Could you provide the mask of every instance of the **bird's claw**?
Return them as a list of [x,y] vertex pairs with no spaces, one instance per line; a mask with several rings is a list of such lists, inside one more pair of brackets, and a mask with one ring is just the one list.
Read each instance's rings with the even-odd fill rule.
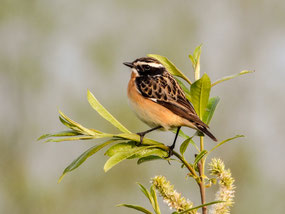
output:
[[140,141],[138,142],[136,142],[136,146],[140,146],[141,145],[143,141],[144,135],[144,134],[140,132],[136,134],[140,136]]
[[169,150],[168,152],[168,156],[164,157],[166,158],[170,158],[173,154],[173,148],[174,150],[173,146],[168,146]]

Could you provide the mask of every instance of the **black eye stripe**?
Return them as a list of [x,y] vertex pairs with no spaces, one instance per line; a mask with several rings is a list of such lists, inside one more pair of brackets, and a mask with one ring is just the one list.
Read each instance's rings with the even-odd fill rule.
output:
[[143,66],[144,70],[150,70],[152,68],[148,65],[145,65]]
[[148,75],[152,76],[156,75],[163,74],[163,73],[165,70],[165,68],[163,67],[156,67],[146,64],[138,64],[136,67],[137,70],[140,75]]
[[142,65],[141,67],[140,64],[137,68],[139,73],[142,73],[143,71]]

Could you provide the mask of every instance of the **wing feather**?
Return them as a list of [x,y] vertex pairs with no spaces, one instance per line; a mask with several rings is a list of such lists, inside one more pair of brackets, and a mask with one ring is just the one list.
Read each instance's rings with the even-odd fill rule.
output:
[[136,84],[137,88],[142,95],[147,98],[163,106],[171,111],[176,114],[186,119],[195,124],[208,128],[208,126],[200,120],[193,107],[186,97],[183,91],[177,82],[168,72],[163,75],[159,75],[151,76],[150,75],[137,77],[136,80]]

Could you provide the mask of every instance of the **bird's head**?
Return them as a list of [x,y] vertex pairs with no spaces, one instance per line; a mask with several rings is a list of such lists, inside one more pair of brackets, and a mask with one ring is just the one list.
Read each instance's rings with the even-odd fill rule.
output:
[[149,75],[151,76],[158,75],[162,75],[166,70],[164,66],[157,60],[153,58],[149,57],[141,57],[143,58],[139,58],[132,62],[128,62],[122,63],[125,65],[131,68],[132,72],[133,72],[138,76],[145,76]]

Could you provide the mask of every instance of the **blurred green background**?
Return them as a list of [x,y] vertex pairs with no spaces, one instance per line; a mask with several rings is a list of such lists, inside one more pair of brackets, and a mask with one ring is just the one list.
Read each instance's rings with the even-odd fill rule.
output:
[[[138,120],[130,110],[126,95],[126,89],[130,74],[129,70],[122,63],[152,53],[167,56],[185,73],[193,79],[191,63],[187,56],[197,46],[203,43],[201,62],[201,71],[207,73],[213,81],[223,76],[237,73],[244,69],[257,70],[254,74],[246,75],[214,87],[211,95],[219,95],[221,99],[211,124],[211,130],[220,140],[239,134],[247,136],[223,147],[213,155],[222,158],[232,171],[237,184],[235,203],[232,213],[284,213],[285,209],[284,135],[285,75],[285,4],[284,0],[260,1],[228,1],[158,0],[154,1],[122,0],[113,1],[85,0],[80,1],[70,0],[0,0],[0,7],[0,150],[0,213],[30,214],[61,213],[114,213],[123,214],[135,212],[126,208],[116,208],[115,204],[124,203],[138,204],[149,207],[148,202],[139,191],[136,182],[149,186],[149,179],[157,175],[164,175],[187,197],[199,204],[198,188],[192,180],[185,180],[185,172],[177,165],[159,161],[137,166],[135,161],[125,161],[107,173],[103,173],[103,165],[107,158],[103,155],[103,151],[94,156],[78,169],[66,176],[61,184],[57,184],[57,180],[65,167],[85,150],[101,140],[93,141],[42,144],[35,140],[44,133],[59,131],[65,129],[58,120],[58,108],[76,121],[86,126],[109,132],[117,131],[93,111],[86,100],[86,91],[88,87],[108,110],[134,132],[145,130],[148,127]],[[155,132],[151,136],[169,145],[175,135],[171,133]],[[160,200],[163,213],[170,213],[164,203]],[[214,143],[207,139],[205,147],[210,148]],[[209,190],[207,201],[213,199],[213,193]],[[192,134],[192,130],[184,128],[185,133]],[[187,154],[192,156],[193,149]]]

